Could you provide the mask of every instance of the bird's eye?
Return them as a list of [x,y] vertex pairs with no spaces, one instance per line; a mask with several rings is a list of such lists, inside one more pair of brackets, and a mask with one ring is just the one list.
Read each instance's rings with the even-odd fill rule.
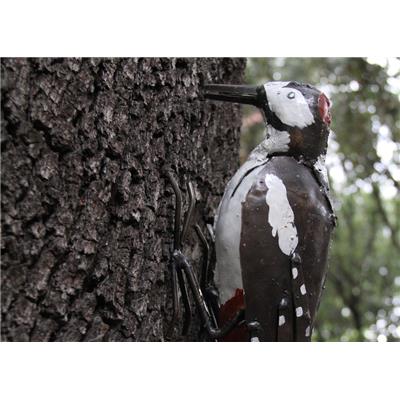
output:
[[289,92],[287,96],[287,98],[292,99],[296,98],[295,97],[295,93],[293,92]]

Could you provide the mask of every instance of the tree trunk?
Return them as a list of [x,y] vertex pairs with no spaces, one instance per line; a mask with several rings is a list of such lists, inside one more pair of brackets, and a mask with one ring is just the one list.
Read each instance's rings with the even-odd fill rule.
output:
[[[238,165],[240,114],[238,106],[201,101],[200,86],[205,82],[242,83],[245,61],[237,59],[2,59],[2,106],[2,272],[1,303],[2,319],[1,336],[4,341],[135,341],[197,340],[196,328],[186,337],[181,339],[179,324],[169,333],[172,303],[169,265],[173,235],[174,196],[171,188],[161,171],[167,166],[179,179],[182,188],[188,178],[195,184],[197,200],[195,220],[204,228],[205,218],[215,211],[226,183]],[[201,264],[201,247],[191,229],[185,252],[193,262],[198,272]]]

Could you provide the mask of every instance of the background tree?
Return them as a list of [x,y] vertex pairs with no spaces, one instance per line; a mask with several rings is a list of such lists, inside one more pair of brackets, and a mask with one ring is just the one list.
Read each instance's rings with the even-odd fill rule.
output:
[[[400,214],[400,59],[376,60],[357,58],[264,58],[248,60],[247,81],[251,83],[260,83],[266,80],[295,80],[309,82],[323,89],[333,99],[333,121],[327,163],[336,202],[339,225],[335,232],[330,257],[330,269],[317,321],[314,340],[400,340]],[[244,117],[241,153],[242,161],[261,138],[264,132],[261,116],[252,109],[246,108]]]
[[[172,238],[173,210],[173,194],[162,175],[163,168],[168,167],[178,176],[182,187],[187,179],[194,181],[199,204],[195,220],[204,226],[204,217],[213,213],[228,178],[237,167],[240,120],[239,106],[227,104],[211,104],[200,99],[199,88],[203,82],[242,83],[245,61],[239,59],[1,59],[2,139],[2,235],[1,338],[6,341],[180,340],[177,328],[167,336],[171,311],[170,278],[168,268]],[[194,238],[185,250],[200,266],[201,250]],[[194,329],[185,340],[196,340]]]

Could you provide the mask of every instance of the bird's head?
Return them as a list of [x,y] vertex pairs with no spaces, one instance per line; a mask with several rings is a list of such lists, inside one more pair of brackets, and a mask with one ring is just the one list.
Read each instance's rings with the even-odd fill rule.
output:
[[326,152],[328,136],[330,131],[329,126],[331,122],[330,101],[325,94],[312,86],[292,81],[288,82],[272,81],[259,86],[241,85],[222,85],[217,84],[205,85],[204,90],[204,98],[254,105],[262,110],[268,129],[266,134],[280,136],[287,134],[287,149],[285,153],[313,161]]

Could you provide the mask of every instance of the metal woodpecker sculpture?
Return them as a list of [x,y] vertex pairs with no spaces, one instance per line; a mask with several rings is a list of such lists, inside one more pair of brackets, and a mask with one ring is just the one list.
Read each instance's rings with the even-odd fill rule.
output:
[[213,233],[216,262],[213,282],[209,281],[210,246],[197,224],[195,228],[205,250],[205,259],[200,285],[188,260],[181,251],[182,243],[187,233],[195,203],[192,184],[187,184],[190,201],[181,233],[182,199],[180,189],[171,174],[166,172],[176,194],[175,234],[172,269],[174,300],[174,321],[179,311],[178,284],[185,308],[184,332],[188,329],[191,312],[188,285],[192,293],[207,336],[215,340],[246,341],[310,341],[315,317],[319,304],[327,271],[327,259],[330,237],[336,221],[329,197],[329,191],[324,162],[331,122],[330,101],[324,94],[311,85],[292,82],[269,82],[261,86],[229,85],[205,85],[204,98],[253,105],[260,109],[265,117],[266,138],[255,148],[227,185],[215,219]]

